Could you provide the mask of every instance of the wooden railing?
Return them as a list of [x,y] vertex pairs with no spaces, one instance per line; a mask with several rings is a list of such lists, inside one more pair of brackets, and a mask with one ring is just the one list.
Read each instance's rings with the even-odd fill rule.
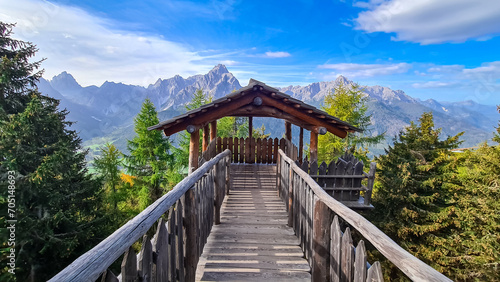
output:
[[[296,161],[296,164],[307,173],[332,197],[350,208],[357,209],[372,209],[371,201],[371,197],[374,183],[376,167],[376,163],[372,162],[368,173],[363,172],[364,163],[352,155],[346,154],[336,161],[332,161],[329,165],[323,162],[318,166],[317,162],[310,163],[305,159],[301,164]],[[365,178],[367,181],[366,186],[361,183]],[[363,196],[359,193],[364,192]]]
[[[194,281],[197,264],[213,224],[220,224],[220,208],[225,195],[229,190],[229,168],[231,152],[226,150],[207,162],[184,179],[171,190],[92,249],[80,257],[49,281],[95,281],[103,274],[102,281],[118,281],[118,278],[107,268],[124,253],[125,254],[121,265],[121,281]],[[138,257],[131,246],[142,237],[142,246]],[[145,234],[157,222],[156,235],[151,239]],[[168,210],[168,221],[161,218]]]
[[[288,225],[293,228],[300,241],[300,245],[312,269],[312,281],[383,281],[380,264],[376,262],[371,265],[367,264],[365,244],[361,239],[355,249],[351,235],[351,230],[354,230],[368,241],[383,255],[413,281],[452,281],[445,276],[407,252],[370,222],[360,215],[328,195],[318,184],[280,149],[277,167],[277,182],[279,196],[287,203],[288,219]],[[339,220],[349,225],[342,234],[340,227]]]
[[232,151],[232,163],[246,163],[251,164],[256,163],[269,164],[276,163],[278,156],[278,148],[288,153],[295,161],[297,158],[297,147],[289,141],[285,139],[271,138],[259,139],[261,138],[248,138],[226,137],[222,138],[218,137],[216,141],[216,152],[218,153],[228,149]]

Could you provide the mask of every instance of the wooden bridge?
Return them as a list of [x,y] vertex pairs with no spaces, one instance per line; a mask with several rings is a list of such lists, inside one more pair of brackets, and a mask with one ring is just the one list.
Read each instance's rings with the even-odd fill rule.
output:
[[[452,281],[407,252],[351,208],[371,208],[370,199],[375,170],[374,163],[368,173],[363,172],[363,164],[346,157],[336,163],[317,165],[317,148],[318,134],[332,133],[342,138],[359,129],[260,82],[251,80],[249,85],[218,100],[149,128],[151,130],[163,130],[167,137],[184,129],[191,134],[189,165],[190,174],[171,190],[92,249],[77,259],[49,281],[229,281],[262,280],[277,281],[383,281],[380,262],[368,262],[366,247],[369,243],[413,281]],[[252,120],[254,116],[285,119],[285,139],[252,139]],[[217,120],[226,116],[249,116],[249,138],[217,138]],[[303,129],[310,130],[310,162],[295,162],[303,159]],[[292,144],[292,124],[300,127],[299,147]],[[115,261],[121,259],[121,273],[117,276],[108,269]],[[202,155],[199,151],[200,129],[203,130]],[[367,186],[362,185],[362,179],[367,179]]]
[[[230,164],[231,151],[226,150],[205,163],[180,183],[176,187],[54,277],[50,281],[248,281],[254,280],[289,281],[383,281],[379,262],[367,262],[365,244],[366,240],[410,278],[415,281],[452,281],[405,251],[371,223],[327,194],[317,183],[280,149],[276,164]],[[120,275],[116,276],[107,268],[124,254]],[[365,239],[358,242],[353,242],[351,235],[353,231]],[[137,241],[143,242],[138,256],[132,246]],[[152,227],[157,230],[152,239],[144,234]]]

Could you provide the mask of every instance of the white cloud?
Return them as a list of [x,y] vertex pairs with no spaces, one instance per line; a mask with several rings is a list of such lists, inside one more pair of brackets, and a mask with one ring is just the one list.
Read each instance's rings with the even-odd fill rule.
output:
[[280,52],[267,52],[265,53],[265,57],[274,58],[279,58],[290,57],[291,55],[290,53],[286,52],[278,51]]
[[411,68],[411,65],[407,63],[387,64],[364,64],[342,63],[337,64],[326,64],[318,66],[319,68],[324,69],[334,70],[337,74],[335,76],[339,75],[343,75],[350,78],[359,77],[371,77],[376,76],[396,74],[405,73]]
[[397,34],[392,40],[417,42],[423,44],[434,44],[446,42],[463,42],[470,39],[479,40],[486,40],[500,33],[500,1],[496,0],[390,0],[383,1],[373,0],[369,2],[356,2],[355,6],[370,9],[367,11],[361,12],[355,20],[358,26],[355,28],[369,32],[384,32]]
[[63,71],[67,71],[74,75],[76,79],[84,85],[99,85],[106,80],[144,85],[154,82],[159,77],[170,77],[176,74],[185,75],[191,75],[211,68],[209,64],[203,65],[204,57],[193,51],[187,46],[167,40],[159,36],[121,30],[115,27],[117,23],[92,15],[81,9],[73,7],[53,4],[49,2],[38,0],[0,0],[0,20],[7,22],[17,22],[14,37],[33,42],[39,49],[38,58],[48,58],[41,66],[46,70],[44,76],[49,78]]
[[419,83],[415,83],[411,85],[415,88],[443,88],[452,87],[457,85],[457,83],[453,82],[432,81],[431,81],[427,81],[429,82]]

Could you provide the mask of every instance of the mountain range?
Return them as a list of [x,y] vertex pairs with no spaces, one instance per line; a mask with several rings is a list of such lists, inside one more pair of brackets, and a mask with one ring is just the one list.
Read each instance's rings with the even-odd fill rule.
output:
[[[82,87],[70,73],[63,72],[49,80],[42,78],[38,84],[39,90],[44,94],[61,100],[60,109],[66,108],[69,112],[67,120],[76,122],[71,128],[77,131],[84,142],[84,146],[90,149],[90,157],[97,153],[99,146],[107,142],[113,142],[121,151],[126,151],[126,140],[134,137],[133,120],[139,111],[144,99],[149,98],[155,105],[159,113],[160,120],[168,119],[185,111],[185,104],[189,102],[196,90],[200,89],[217,99],[241,87],[240,83],[227,69],[224,65],[217,65],[205,75],[197,75],[186,78],[177,75],[168,79],[158,79],[155,83],[145,87],[105,81],[101,86]],[[500,117],[495,106],[483,105],[470,101],[450,103],[437,101],[432,99],[423,101],[411,97],[400,90],[395,90],[381,86],[363,86],[364,92],[369,96],[368,111],[372,116],[373,129],[370,134],[386,133],[386,142],[370,149],[375,153],[380,153],[404,127],[417,120],[423,112],[433,111],[436,126],[442,128],[444,135],[453,135],[465,130],[463,147],[469,147],[491,139],[493,131]],[[340,75],[336,80],[312,83],[306,86],[290,86],[277,89],[312,105],[319,107],[327,94],[340,83],[348,85],[354,83]],[[254,127],[264,125],[273,137],[281,137],[284,132],[283,121],[261,118],[254,121]]]

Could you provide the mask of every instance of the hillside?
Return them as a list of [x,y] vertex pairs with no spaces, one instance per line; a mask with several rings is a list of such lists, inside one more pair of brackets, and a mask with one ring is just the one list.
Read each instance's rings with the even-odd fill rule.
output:
[[[134,137],[133,120],[138,112],[144,99],[149,98],[155,105],[159,112],[160,120],[164,120],[184,112],[184,105],[191,100],[192,95],[198,88],[217,99],[241,87],[240,83],[227,69],[224,65],[217,65],[205,75],[197,75],[186,78],[177,75],[168,79],[158,79],[154,84],[144,87],[106,81],[100,86],[83,87],[69,74],[64,72],[48,80],[42,78],[38,86],[42,93],[61,100],[61,107],[69,110],[68,120],[77,121],[72,127],[78,131],[86,147],[91,149],[89,159],[97,152],[98,147],[106,142],[114,142],[120,150],[126,151],[126,140]],[[441,102],[434,100],[421,101],[408,96],[401,90],[394,90],[381,86],[363,86],[369,98],[369,112],[372,116],[373,128],[372,134],[386,132],[386,143],[371,149],[375,154],[382,153],[395,135],[412,121],[417,120],[423,112],[433,111],[435,118],[436,126],[442,128],[445,135],[453,135],[465,130],[463,147],[474,146],[491,138],[493,129],[499,118],[494,106],[482,105],[469,101],[455,103]],[[349,84],[353,82],[340,75],[335,81],[313,83],[306,86],[291,86],[280,88],[281,91],[320,108],[325,96],[339,83]],[[264,124],[273,137],[281,137],[284,132],[283,122],[279,120],[259,118],[255,120],[254,127],[259,127]]]

